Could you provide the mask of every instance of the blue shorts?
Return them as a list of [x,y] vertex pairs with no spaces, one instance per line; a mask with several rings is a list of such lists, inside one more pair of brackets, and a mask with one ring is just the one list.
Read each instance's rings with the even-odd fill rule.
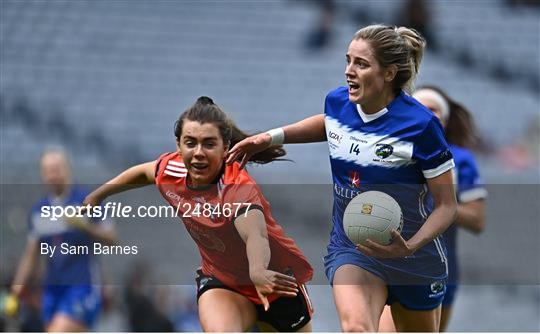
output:
[[457,290],[458,290],[458,285],[454,284],[447,284],[446,291],[442,304],[443,307],[451,307],[453,304]]
[[349,264],[357,266],[375,275],[381,279],[386,283],[388,291],[387,306],[397,302],[407,309],[416,310],[431,310],[437,308],[442,302],[445,294],[446,288],[445,282],[446,276],[441,277],[441,275],[431,276],[428,275],[422,276],[405,272],[383,264],[379,261],[367,256],[355,249],[347,249],[334,250],[324,257],[325,272],[331,285],[333,285],[333,281],[334,275],[338,268],[344,265]]
[[43,293],[43,307],[42,314],[44,322],[47,326],[51,322],[53,318],[57,313],[61,313],[83,324],[88,328],[92,328],[98,317],[101,307],[101,296],[99,286],[79,285],[59,285],[57,286],[45,286]]

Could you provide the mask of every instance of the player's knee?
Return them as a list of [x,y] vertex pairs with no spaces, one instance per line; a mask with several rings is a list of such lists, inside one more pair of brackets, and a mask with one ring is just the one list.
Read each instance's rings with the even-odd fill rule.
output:
[[87,327],[83,324],[75,320],[70,319],[62,315],[60,316],[55,316],[51,322],[47,327],[47,332],[75,332],[88,331]]
[[207,332],[243,332],[245,328],[241,328],[241,324],[238,322],[229,321],[226,319],[224,319],[220,321],[218,318],[214,320],[206,323],[202,326],[204,331]]
[[214,332],[218,333],[229,332],[243,332],[243,329],[239,328],[238,326],[221,324],[222,325],[216,324],[212,324],[212,325],[204,327],[204,331],[207,332]]
[[370,322],[363,319],[359,319],[358,317],[353,317],[345,319],[341,320],[341,325],[343,332],[376,332],[377,330],[375,326],[376,325],[371,324]]

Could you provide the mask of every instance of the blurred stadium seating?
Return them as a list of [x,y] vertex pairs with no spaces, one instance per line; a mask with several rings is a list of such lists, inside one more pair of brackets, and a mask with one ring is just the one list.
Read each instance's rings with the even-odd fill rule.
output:
[[[120,165],[154,158],[159,152],[173,148],[172,126],[174,118],[198,96],[205,94],[214,97],[245,129],[258,130],[321,111],[324,94],[330,89],[343,83],[343,52],[350,36],[362,24],[373,22],[392,23],[401,2],[357,2],[353,6],[364,11],[364,22],[352,21],[343,6],[330,49],[320,53],[310,53],[300,46],[316,12],[304,4],[284,1],[257,3],[209,3],[205,6],[195,2],[82,2],[2,1],[2,128],[18,128],[3,131],[3,152],[12,162],[33,160],[43,146],[54,140],[71,143],[76,152],[82,143],[96,147],[90,156]],[[482,131],[495,145],[506,143],[525,131],[527,124],[539,116],[538,90],[533,91],[523,84],[524,79],[533,77],[538,81],[538,11],[512,13],[503,2],[450,3],[442,1],[433,1],[434,34],[444,46],[440,52],[427,52],[419,83],[438,83],[473,110]],[[499,82],[487,73],[485,67],[498,65],[507,75]],[[474,61],[472,68],[449,59],[448,54],[464,54]],[[57,136],[37,135],[33,127],[49,127]],[[15,109],[20,102],[27,105],[26,119]],[[512,121],[501,123],[507,114],[512,114]],[[91,159],[86,151],[84,160],[89,164]],[[16,136],[26,136],[23,142]],[[60,123],[57,128],[54,115]],[[19,118],[18,125],[11,126]]]

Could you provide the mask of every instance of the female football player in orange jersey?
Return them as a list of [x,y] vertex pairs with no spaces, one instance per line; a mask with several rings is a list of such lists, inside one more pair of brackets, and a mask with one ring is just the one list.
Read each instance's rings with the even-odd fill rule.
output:
[[[200,97],[197,102],[183,113],[174,126],[178,151],[161,155],[157,160],[132,167],[98,188],[86,198],[84,204],[97,205],[110,195],[130,189],[154,183],[163,196],[177,211],[188,231],[198,246],[202,259],[202,266],[197,272],[198,304],[199,318],[204,331],[244,331],[249,329],[258,321],[268,324],[278,331],[311,331],[311,321],[312,307],[304,285],[313,275],[312,267],[293,240],[287,237],[271,215],[268,203],[255,182],[239,164],[226,165],[225,160],[229,147],[247,137],[209,97]],[[280,147],[273,147],[253,156],[251,162],[266,163],[285,155],[285,151]]]

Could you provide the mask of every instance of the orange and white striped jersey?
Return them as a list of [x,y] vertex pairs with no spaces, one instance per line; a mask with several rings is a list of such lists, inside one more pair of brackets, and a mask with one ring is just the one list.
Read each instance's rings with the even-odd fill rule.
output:
[[[257,304],[261,304],[249,276],[249,266],[245,244],[234,225],[235,219],[250,210],[255,209],[262,211],[266,222],[271,258],[268,269],[284,273],[291,270],[299,283],[305,283],[313,277],[313,269],[293,239],[286,236],[283,230],[272,217],[269,203],[264,197],[258,186],[245,170],[240,169],[238,163],[224,166],[218,181],[206,188],[192,189],[187,183],[188,171],[180,155],[175,152],[161,155],[156,161],[155,182],[162,195],[174,208],[197,245],[202,258],[202,270],[205,275],[214,276],[226,285],[242,294]],[[275,300],[278,296],[270,296],[269,301]]]

